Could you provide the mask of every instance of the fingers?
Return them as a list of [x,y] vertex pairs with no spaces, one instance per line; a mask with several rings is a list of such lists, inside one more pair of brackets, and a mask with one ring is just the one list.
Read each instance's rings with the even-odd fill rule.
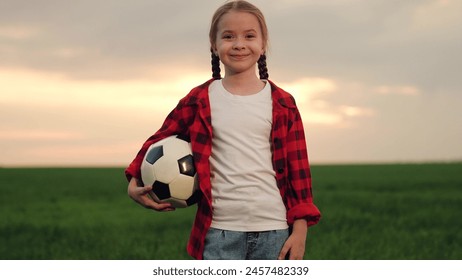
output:
[[302,260],[304,255],[305,249],[303,245],[295,243],[290,237],[285,243],[279,254],[278,259],[279,260],[284,260],[287,258],[287,254],[289,260]]
[[290,253],[289,260],[302,260],[303,258],[303,253],[300,252],[300,250],[292,250]]
[[141,196],[139,201],[136,201],[144,207],[150,209],[157,211],[165,212],[169,211],[173,211],[176,209],[169,203],[158,203],[153,200],[150,198],[145,194],[146,195]]
[[149,197],[149,193],[152,189],[152,186],[148,186],[140,187],[133,185],[135,184],[130,184],[132,185],[129,185],[128,193],[131,198],[136,202],[145,208],[163,212],[169,211],[173,211],[176,209],[169,203],[158,203],[154,201]]
[[147,197],[147,202],[146,200],[143,206],[149,209],[150,209],[163,212],[173,211],[176,209],[172,207],[170,203],[157,203],[154,201],[148,198]]
[[283,247],[280,252],[279,257],[278,255],[278,260],[285,260],[286,257],[290,247],[287,241],[286,241]]

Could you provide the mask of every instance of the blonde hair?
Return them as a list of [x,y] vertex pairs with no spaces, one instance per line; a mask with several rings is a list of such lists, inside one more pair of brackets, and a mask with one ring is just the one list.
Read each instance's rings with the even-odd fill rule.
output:
[[261,57],[258,62],[259,70],[261,79],[267,79],[268,75],[266,67],[266,54],[268,43],[268,30],[266,22],[263,14],[259,8],[252,4],[246,1],[242,0],[234,0],[232,1],[228,1],[216,10],[212,18],[209,34],[210,46],[210,50],[212,53],[212,70],[214,78],[221,78],[219,64],[219,60],[218,56],[214,54],[213,48],[216,42],[218,29],[218,24],[223,15],[231,11],[247,12],[255,16],[259,22],[262,34],[262,38],[264,53]]

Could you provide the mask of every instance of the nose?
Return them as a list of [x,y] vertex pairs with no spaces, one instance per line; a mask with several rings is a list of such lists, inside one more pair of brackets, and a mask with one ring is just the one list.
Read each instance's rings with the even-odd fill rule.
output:
[[234,43],[233,48],[237,50],[240,50],[245,49],[245,45],[243,39],[239,37],[234,41]]

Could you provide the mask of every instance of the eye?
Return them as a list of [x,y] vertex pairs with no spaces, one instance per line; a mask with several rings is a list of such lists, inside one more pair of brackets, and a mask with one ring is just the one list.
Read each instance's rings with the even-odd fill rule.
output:
[[256,38],[256,34],[250,33],[248,34],[246,34],[246,38],[251,39]]
[[222,39],[226,39],[226,40],[234,38],[233,37],[233,35],[231,34],[224,34],[222,37]]

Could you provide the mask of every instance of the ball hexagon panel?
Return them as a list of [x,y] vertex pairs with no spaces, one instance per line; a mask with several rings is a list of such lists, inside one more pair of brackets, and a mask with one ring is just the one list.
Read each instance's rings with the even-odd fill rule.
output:
[[168,141],[163,144],[163,154],[169,156],[164,156],[160,158],[153,164],[154,168],[154,175],[157,181],[161,181],[166,183],[170,183],[180,172],[179,167],[178,160],[182,158],[186,155],[190,154],[191,150],[188,142],[182,141]]
[[[195,177],[187,176],[181,174],[177,177],[171,182],[169,184],[170,193],[171,197],[184,200],[188,199],[194,192],[196,189],[196,182]],[[194,185],[194,188],[190,188],[187,186],[192,186],[190,185]]]

